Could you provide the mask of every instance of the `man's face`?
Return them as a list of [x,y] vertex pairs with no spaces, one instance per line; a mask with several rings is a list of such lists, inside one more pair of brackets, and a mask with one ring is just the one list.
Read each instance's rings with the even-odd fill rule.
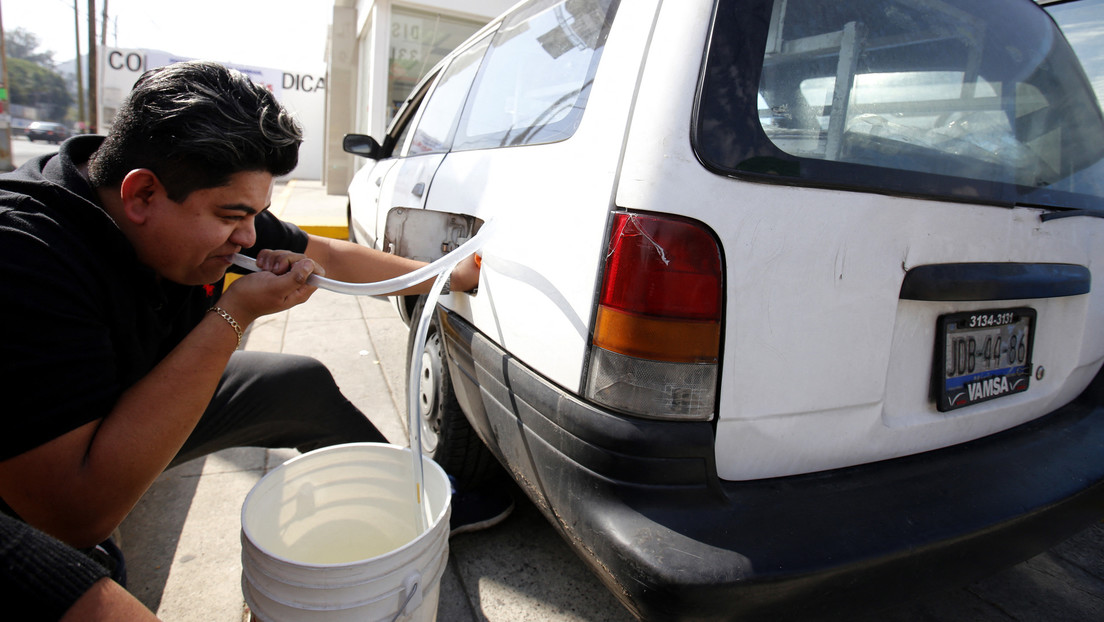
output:
[[143,261],[164,278],[186,285],[197,285],[215,282],[223,276],[230,265],[232,254],[254,245],[256,238],[254,223],[256,215],[269,207],[274,183],[272,175],[266,172],[249,171],[232,174],[228,185],[194,191],[183,202],[177,203],[162,194],[150,217],[139,252]]

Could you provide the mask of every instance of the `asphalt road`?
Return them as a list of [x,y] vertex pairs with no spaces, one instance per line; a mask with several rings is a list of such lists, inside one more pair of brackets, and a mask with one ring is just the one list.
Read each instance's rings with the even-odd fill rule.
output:
[[17,168],[30,159],[42,155],[55,152],[59,149],[57,145],[40,141],[31,142],[27,140],[25,136],[20,135],[12,137],[12,153],[13,165]]

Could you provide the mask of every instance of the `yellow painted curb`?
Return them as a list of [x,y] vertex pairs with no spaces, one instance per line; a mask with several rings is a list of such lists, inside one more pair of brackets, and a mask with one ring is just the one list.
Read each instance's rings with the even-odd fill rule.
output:
[[299,227],[307,233],[323,237],[339,239],[348,239],[348,225],[299,225]]

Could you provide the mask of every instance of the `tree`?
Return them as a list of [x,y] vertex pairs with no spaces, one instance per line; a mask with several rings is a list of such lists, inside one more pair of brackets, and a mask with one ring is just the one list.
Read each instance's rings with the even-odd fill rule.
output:
[[55,70],[54,51],[39,51],[40,40],[38,36],[23,28],[18,27],[13,31],[6,31],[4,36],[6,53],[8,58],[8,87],[11,104],[32,107],[39,110],[40,118],[51,120],[63,120],[73,99],[69,93],[64,80]]
[[21,58],[8,58],[9,93],[12,104],[38,108],[47,120],[63,120],[69,107],[73,102],[62,77],[52,70]]
[[53,51],[38,51],[37,49],[41,43],[38,36],[21,27],[17,27],[14,31],[5,31],[5,47],[8,58],[22,59],[52,70],[56,68]]

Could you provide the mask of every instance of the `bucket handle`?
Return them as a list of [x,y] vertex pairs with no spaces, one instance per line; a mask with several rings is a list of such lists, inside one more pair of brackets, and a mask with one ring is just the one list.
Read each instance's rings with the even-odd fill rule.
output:
[[414,572],[403,581],[403,591],[408,594],[396,614],[391,620],[391,622],[397,622],[404,613],[406,609],[414,598],[420,583],[420,573]]

